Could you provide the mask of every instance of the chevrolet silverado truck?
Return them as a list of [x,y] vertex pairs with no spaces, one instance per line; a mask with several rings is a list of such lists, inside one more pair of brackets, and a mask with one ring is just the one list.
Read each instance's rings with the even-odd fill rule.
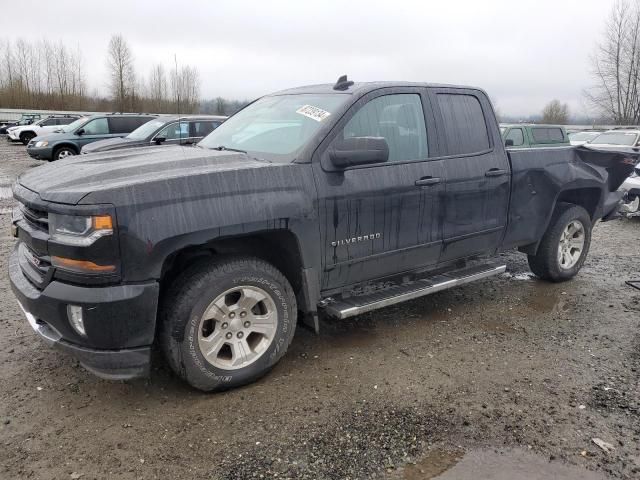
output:
[[209,392],[243,385],[262,376],[282,358],[294,336],[297,318],[317,330],[319,316],[342,319],[505,272],[505,265],[495,259],[498,252],[515,248],[527,255],[532,271],[543,280],[560,281],[574,278],[587,258],[594,222],[614,216],[623,193],[616,191],[637,163],[637,153],[593,151],[583,147],[506,150],[487,94],[476,88],[414,83],[354,83],[341,76],[337,83],[291,89],[262,97],[228,119],[195,147],[153,146],[74,157],[36,168],[20,176],[12,189],[17,202],[12,225],[18,240],[8,262],[11,286],[30,325],[44,341],[76,357],[89,370],[104,378],[127,379],[148,374],[152,347],[160,347],[173,371],[194,387]]

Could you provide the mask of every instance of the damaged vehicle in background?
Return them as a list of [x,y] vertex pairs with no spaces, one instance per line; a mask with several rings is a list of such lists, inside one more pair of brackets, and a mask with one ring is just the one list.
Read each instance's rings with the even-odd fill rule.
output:
[[190,145],[198,142],[221,124],[228,117],[222,116],[193,116],[187,117],[161,116],[142,125],[126,136],[101,140],[83,146],[81,152],[83,154],[116,150],[127,148],[155,145]]
[[590,130],[588,131],[582,131],[570,133],[568,135],[571,145],[576,146],[584,145],[600,135],[603,131]]
[[399,82],[352,83],[344,76],[337,83],[290,89],[260,98],[229,118],[194,148],[174,146],[92,154],[38,167],[20,176],[12,189],[17,203],[12,223],[17,242],[8,262],[11,286],[32,328],[45,342],[75,356],[85,368],[105,378],[124,379],[148,374],[152,348],[158,345],[175,373],[196,388],[211,392],[250,383],[265,374],[282,358],[294,336],[298,316],[317,331],[319,314],[343,319],[502,273],[507,268],[496,254],[514,248],[527,255],[532,272],[552,282],[566,281],[578,274],[590,249],[592,225],[615,216],[622,193],[616,191],[632,170],[638,154],[573,148],[506,149],[488,96],[478,88]]
[[603,132],[588,143],[589,147],[601,149],[619,149],[626,150],[630,148],[638,149],[640,146],[640,130],[632,129],[616,129]]

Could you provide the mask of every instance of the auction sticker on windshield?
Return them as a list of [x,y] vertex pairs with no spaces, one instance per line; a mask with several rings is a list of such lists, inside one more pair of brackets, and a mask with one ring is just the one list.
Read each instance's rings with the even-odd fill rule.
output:
[[303,115],[316,121],[320,122],[329,116],[330,116],[330,112],[324,110],[320,108],[310,105],[305,105],[296,110],[296,113]]

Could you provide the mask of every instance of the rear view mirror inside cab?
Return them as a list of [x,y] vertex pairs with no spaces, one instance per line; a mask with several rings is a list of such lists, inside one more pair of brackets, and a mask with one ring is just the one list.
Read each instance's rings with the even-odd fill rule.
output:
[[370,164],[387,162],[389,157],[389,148],[385,137],[349,137],[335,143],[329,152],[330,160],[335,167],[342,169],[354,166]]

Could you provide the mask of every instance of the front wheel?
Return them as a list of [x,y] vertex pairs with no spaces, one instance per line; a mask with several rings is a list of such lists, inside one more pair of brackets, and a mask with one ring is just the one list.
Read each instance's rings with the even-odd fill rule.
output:
[[590,247],[592,226],[590,216],[584,208],[576,205],[564,204],[557,209],[546,232],[542,239],[536,255],[528,255],[528,263],[533,273],[540,278],[557,282],[569,280],[575,276],[581,268],[586,258]]
[[204,391],[224,390],[252,382],[269,371],[284,355],[294,335],[297,312],[296,299],[291,286],[285,277],[271,264],[253,257],[234,257],[210,261],[190,268],[174,281],[161,312],[162,321],[160,340],[165,355],[172,369],[192,386]]
[[61,147],[55,151],[53,156],[54,160],[59,160],[72,156],[76,155],[76,151],[69,147]]
[[20,135],[20,141],[25,145],[27,145],[36,135],[32,132],[25,132]]

